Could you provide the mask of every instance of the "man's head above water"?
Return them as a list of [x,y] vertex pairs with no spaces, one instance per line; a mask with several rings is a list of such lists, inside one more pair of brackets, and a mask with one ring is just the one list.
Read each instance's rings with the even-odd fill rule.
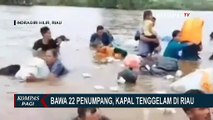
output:
[[104,32],[104,27],[101,25],[97,26],[97,29],[96,29],[98,36],[102,36]]
[[51,50],[47,50],[45,54],[45,60],[48,66],[49,65],[53,65],[58,59],[58,51],[55,49],[49,49]]
[[81,118],[87,118],[88,116],[97,112],[97,109],[95,108],[78,108],[78,112],[77,110],[78,114],[78,117]]
[[40,30],[40,32],[43,38],[47,40],[51,39],[51,33],[50,29],[46,26],[44,28],[43,26]]
[[77,112],[78,114],[77,118],[73,119],[76,120],[108,120],[110,119],[102,115],[99,109],[95,108],[78,108]]
[[179,42],[181,35],[181,31],[179,30],[174,30],[172,34],[173,39],[178,40]]
[[[211,108],[183,108],[183,110],[186,114],[190,120],[211,120],[210,109]],[[194,90],[190,90],[185,93],[186,94],[206,94],[202,91],[200,90],[196,90],[192,89]]]

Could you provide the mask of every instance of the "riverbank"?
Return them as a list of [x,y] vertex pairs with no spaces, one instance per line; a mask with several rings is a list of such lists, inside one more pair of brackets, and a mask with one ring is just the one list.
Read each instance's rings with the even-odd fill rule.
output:
[[123,9],[134,10],[153,9],[165,9],[184,10],[213,10],[213,1],[207,0],[201,0],[203,1],[195,0],[186,0],[188,1],[182,0],[177,1],[173,0],[166,0],[163,2],[159,0],[100,0],[78,0],[80,1],[72,0],[73,1],[60,0],[60,4],[59,2],[58,5],[75,6],[94,7],[106,8]]

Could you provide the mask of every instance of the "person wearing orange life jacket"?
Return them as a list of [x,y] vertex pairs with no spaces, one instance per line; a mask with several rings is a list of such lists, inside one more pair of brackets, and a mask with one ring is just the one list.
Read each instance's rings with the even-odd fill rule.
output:
[[181,31],[181,42],[183,43],[190,42],[194,43],[194,44],[187,47],[183,48],[181,58],[181,60],[198,61],[200,59],[201,59],[199,55],[199,51],[203,50],[202,49],[202,30],[204,25],[204,21],[201,19],[197,18],[193,18],[191,19],[187,19],[184,24]]

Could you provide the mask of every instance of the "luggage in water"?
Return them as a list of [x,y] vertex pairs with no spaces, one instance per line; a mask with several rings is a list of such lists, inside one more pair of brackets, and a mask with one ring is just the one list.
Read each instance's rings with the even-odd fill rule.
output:
[[125,81],[125,83],[132,83],[132,84],[136,83],[138,77],[137,73],[136,73],[129,69],[126,69],[118,73],[117,79],[118,78],[119,80],[121,76]]
[[178,60],[173,58],[167,57],[158,57],[157,66],[157,68],[159,68],[166,71],[171,72],[169,71],[173,72],[178,70],[179,69]]
[[188,19],[185,21],[181,31],[181,41],[184,42],[191,42],[197,45],[201,43],[202,41],[203,33],[202,33],[204,22],[202,19],[196,18],[191,18],[193,19]]
[[175,75],[175,72],[179,70],[179,65],[178,60],[173,58],[167,57],[159,56],[157,59],[155,66],[152,66],[149,71],[151,73],[149,74],[156,75],[166,75],[174,73]]
[[158,57],[157,64],[156,62],[156,67],[152,67],[151,69],[151,73],[154,74],[165,75],[172,72],[175,72],[180,69],[179,68],[178,60],[173,58],[167,57]]

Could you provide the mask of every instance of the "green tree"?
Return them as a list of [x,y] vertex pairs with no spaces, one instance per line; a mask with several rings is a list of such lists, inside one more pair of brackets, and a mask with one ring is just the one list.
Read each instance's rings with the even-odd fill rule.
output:
[[13,2],[10,0],[0,0],[0,4],[9,4]]
[[148,3],[149,4],[150,4],[150,0],[132,0],[133,6],[131,6],[135,9],[145,9]]
[[99,4],[99,0],[87,0],[87,6],[96,7],[100,7]]
[[118,2],[119,8],[124,9],[130,9],[132,5],[133,6],[132,2],[130,1],[132,0],[118,0]]
[[101,0],[97,1],[99,2],[99,4],[100,7],[111,8],[116,8],[117,4],[117,0]]

